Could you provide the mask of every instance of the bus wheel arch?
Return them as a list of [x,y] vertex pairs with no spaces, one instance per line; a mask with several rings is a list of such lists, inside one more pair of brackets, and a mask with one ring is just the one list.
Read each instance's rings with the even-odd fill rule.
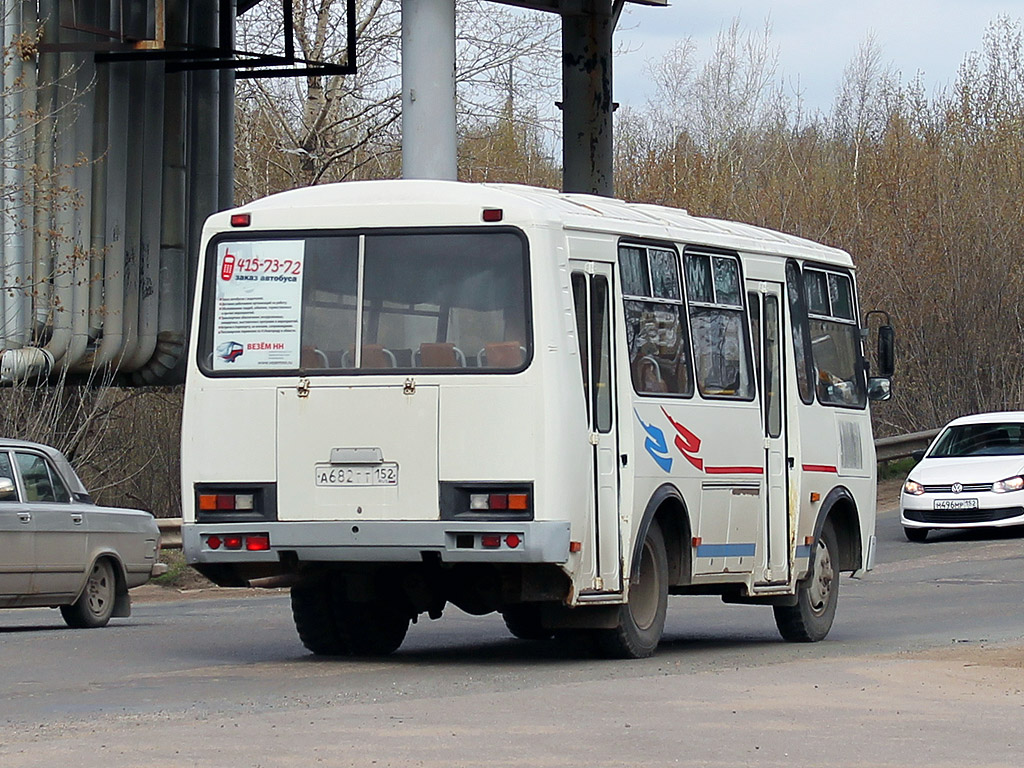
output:
[[863,544],[860,533],[861,529],[859,515],[853,495],[843,486],[837,486],[827,494],[821,506],[821,511],[815,524],[814,533],[815,541],[820,536],[826,521],[830,521],[836,540],[837,551],[836,555],[838,571],[855,571],[863,566]]
[[667,483],[658,488],[651,497],[647,504],[639,526],[637,530],[630,563],[631,572],[635,571],[639,563],[647,533],[652,523],[656,521],[661,531],[666,550],[669,586],[689,585],[691,578],[691,525],[685,502],[676,487]]

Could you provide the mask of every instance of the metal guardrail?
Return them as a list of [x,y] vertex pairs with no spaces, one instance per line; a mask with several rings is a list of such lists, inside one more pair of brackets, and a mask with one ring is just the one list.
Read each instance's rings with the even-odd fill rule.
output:
[[934,429],[903,435],[876,439],[875,444],[877,461],[881,462],[910,457],[914,451],[926,449],[931,442],[939,433],[940,429]]
[[[913,451],[925,449],[938,433],[938,428],[904,435],[875,439],[876,457],[879,462],[895,460],[910,457]],[[157,520],[161,535],[161,549],[180,549],[182,545],[181,528],[182,518],[165,518]]]

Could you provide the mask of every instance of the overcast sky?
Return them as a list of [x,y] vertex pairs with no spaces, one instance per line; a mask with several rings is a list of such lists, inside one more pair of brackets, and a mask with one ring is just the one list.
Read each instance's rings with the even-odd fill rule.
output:
[[614,62],[614,99],[622,104],[643,107],[650,96],[644,63],[659,59],[678,41],[690,36],[698,46],[698,61],[704,61],[713,47],[716,36],[738,16],[744,30],[760,30],[767,18],[771,21],[773,41],[778,48],[779,70],[791,94],[800,89],[807,110],[830,110],[844,70],[868,35],[873,34],[885,64],[892,64],[906,82],[920,72],[929,91],[952,82],[967,52],[980,49],[986,28],[1001,14],[1017,20],[1024,16],[1024,0],[844,0],[672,0],[670,7],[651,7],[628,3],[616,33],[616,46],[620,51]]

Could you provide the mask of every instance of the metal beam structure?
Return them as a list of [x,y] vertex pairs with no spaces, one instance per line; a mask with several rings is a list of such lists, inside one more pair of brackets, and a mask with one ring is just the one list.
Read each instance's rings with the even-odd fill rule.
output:
[[[23,54],[7,57],[0,100],[4,154],[0,168],[4,199],[0,227],[0,383],[54,375],[93,376],[103,371],[135,384],[166,384],[181,381],[201,228],[208,214],[233,205],[234,81],[240,78],[292,77],[352,74],[356,67],[356,0],[346,0],[346,55],[344,63],[310,61],[296,55],[291,0],[0,0],[3,48]],[[624,0],[495,0],[511,5],[556,13],[562,17],[562,88],[564,187],[567,191],[612,195],[612,34]],[[403,0],[403,173],[407,178],[456,178],[455,0]],[[261,2],[282,4],[281,51],[270,54],[235,49],[235,20]],[[668,0],[630,0],[664,6]]]

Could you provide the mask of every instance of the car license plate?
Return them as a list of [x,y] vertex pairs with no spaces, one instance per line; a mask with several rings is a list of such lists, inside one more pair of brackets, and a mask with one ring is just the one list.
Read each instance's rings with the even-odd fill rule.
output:
[[319,464],[315,465],[315,485],[325,487],[357,487],[380,486],[398,486],[398,464],[392,462],[372,465],[357,465]]
[[977,509],[979,505],[977,498],[966,498],[964,499],[940,499],[934,501],[934,509],[939,510],[958,510]]

